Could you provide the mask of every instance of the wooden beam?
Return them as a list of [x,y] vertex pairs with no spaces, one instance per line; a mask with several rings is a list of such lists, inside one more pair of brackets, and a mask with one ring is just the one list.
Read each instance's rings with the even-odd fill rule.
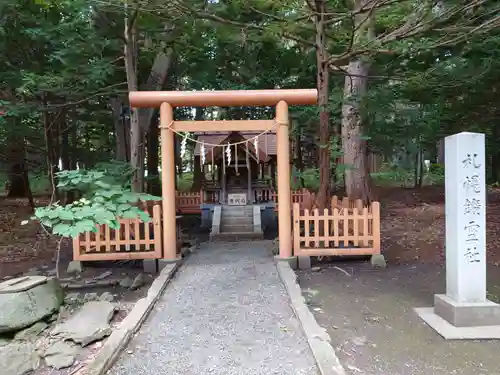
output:
[[188,132],[211,131],[229,132],[234,131],[242,131],[249,130],[264,131],[268,130],[271,132],[275,132],[277,127],[275,120],[230,120],[226,121],[173,121],[172,129],[178,132]]
[[317,103],[318,93],[316,89],[284,89],[282,90],[238,90],[216,91],[137,91],[129,92],[129,102],[132,107],[143,108],[157,108],[163,103],[169,103],[172,107],[187,106],[198,107],[221,106],[276,106],[278,102],[283,101],[290,105],[312,105]]

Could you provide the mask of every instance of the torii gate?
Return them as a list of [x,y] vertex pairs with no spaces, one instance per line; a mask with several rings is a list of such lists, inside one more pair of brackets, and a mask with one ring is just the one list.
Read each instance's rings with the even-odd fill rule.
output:
[[[292,257],[291,218],[290,152],[289,147],[289,124],[288,105],[312,105],[317,103],[318,93],[316,89],[277,89],[279,90],[203,91],[157,91],[129,92],[129,98],[130,106],[137,108],[160,108],[161,161],[163,228],[163,260],[168,261],[176,261],[176,204],[174,142],[174,132],[217,131],[264,131],[270,129],[276,122],[277,144],[277,180],[279,205],[278,209],[279,235],[279,257],[284,260]],[[217,121],[174,121],[173,108],[181,106],[200,107],[217,106],[221,107],[238,106],[276,106],[276,115],[275,120],[239,120]]]

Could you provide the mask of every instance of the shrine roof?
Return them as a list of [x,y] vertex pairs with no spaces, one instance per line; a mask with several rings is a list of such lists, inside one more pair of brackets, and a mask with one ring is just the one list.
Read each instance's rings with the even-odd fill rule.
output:
[[[206,144],[205,149],[208,153],[213,147],[207,144],[222,144],[229,136],[231,134],[228,132],[198,132],[196,133],[198,141]],[[267,133],[258,137],[258,143],[261,154],[269,156],[274,156],[277,154],[276,141],[276,133]],[[260,134],[259,132],[251,131],[246,132],[236,132],[240,135],[245,139],[250,139]],[[195,147],[194,153],[195,157],[200,155],[200,143],[197,143]],[[266,142],[267,144],[267,151],[266,148]]]

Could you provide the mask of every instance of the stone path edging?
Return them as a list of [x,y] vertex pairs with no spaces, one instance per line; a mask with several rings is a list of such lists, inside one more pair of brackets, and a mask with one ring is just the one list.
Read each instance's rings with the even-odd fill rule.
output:
[[347,375],[337,356],[331,344],[331,339],[325,329],[320,326],[306,304],[299,285],[297,282],[297,277],[295,273],[287,262],[276,260],[276,264],[279,275],[286,289],[290,299],[292,308],[300,323],[318,367],[321,375]]
[[162,270],[157,278],[153,282],[148,291],[147,296],[137,301],[132,310],[112,333],[108,338],[93,360],[89,363],[83,371],[81,375],[104,375],[109,370],[121,351],[128,343],[132,337],[138,330],[160,298],[163,292],[166,288],[180,266],[180,263],[172,263],[166,265]]

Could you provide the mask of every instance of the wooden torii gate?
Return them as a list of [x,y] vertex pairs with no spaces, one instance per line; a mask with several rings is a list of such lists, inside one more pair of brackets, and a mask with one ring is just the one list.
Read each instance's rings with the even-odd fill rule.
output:
[[[219,131],[266,131],[276,125],[277,141],[277,185],[279,204],[278,208],[279,234],[279,258],[286,259],[292,257],[291,218],[290,154],[289,143],[289,122],[288,105],[312,105],[317,103],[318,93],[316,89],[285,89],[281,90],[201,91],[157,91],[129,92],[129,98],[130,106],[136,108],[160,108],[161,161],[163,228],[163,259],[167,261],[176,261],[176,206],[174,140],[174,132]],[[238,106],[276,106],[276,115],[275,120],[242,120],[220,121],[175,121],[173,108],[181,106],[198,107],[217,106],[221,107]]]

